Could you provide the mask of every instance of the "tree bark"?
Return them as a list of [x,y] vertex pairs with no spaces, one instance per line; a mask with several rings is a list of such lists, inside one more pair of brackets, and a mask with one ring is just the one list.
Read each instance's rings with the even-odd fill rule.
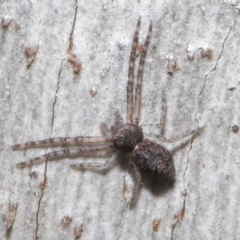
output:
[[[0,3],[1,26],[0,31],[0,92],[1,100],[0,131],[1,161],[0,180],[0,209],[3,221],[0,225],[0,239],[74,239],[81,235],[81,239],[240,239],[240,213],[239,209],[240,183],[239,177],[240,167],[239,157],[240,139],[237,127],[240,123],[239,115],[240,91],[240,57],[239,6],[231,1],[154,1],[150,2],[142,1],[60,1],[51,2],[43,1],[22,2],[4,1]],[[74,171],[69,167],[69,163],[98,161],[105,162],[106,158],[93,158],[81,156],[73,159],[56,160],[36,165],[31,168],[17,169],[16,164],[29,158],[49,152],[52,148],[37,148],[20,151],[12,151],[11,144],[54,137],[75,136],[100,136],[99,123],[104,122],[109,126],[114,123],[114,110],[118,109],[126,119],[126,91],[129,59],[134,32],[139,15],[142,20],[139,42],[143,44],[151,20],[153,24],[153,32],[145,64],[142,94],[141,124],[145,133],[159,134],[161,131],[156,127],[145,124],[158,124],[161,114],[162,90],[166,93],[167,107],[166,120],[163,132],[166,137],[174,136],[189,130],[204,127],[200,133],[172,144],[161,143],[172,152],[175,160],[176,176],[174,186],[166,188],[144,178],[139,198],[135,207],[130,210],[129,201],[132,193],[133,179],[125,155],[114,153],[119,163],[115,168],[104,174],[88,171]]]

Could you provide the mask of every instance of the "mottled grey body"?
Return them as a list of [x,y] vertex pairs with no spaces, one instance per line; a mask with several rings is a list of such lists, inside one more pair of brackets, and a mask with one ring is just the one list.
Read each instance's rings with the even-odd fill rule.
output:
[[139,143],[134,149],[131,156],[132,161],[134,162],[140,171],[142,173],[151,177],[155,178],[159,178],[166,177],[172,179],[174,178],[175,174],[175,170],[173,158],[170,152],[164,147],[158,144],[147,139],[145,139]]

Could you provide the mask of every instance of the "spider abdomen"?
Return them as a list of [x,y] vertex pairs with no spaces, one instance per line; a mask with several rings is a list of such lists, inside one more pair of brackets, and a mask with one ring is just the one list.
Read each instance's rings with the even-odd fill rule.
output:
[[135,164],[137,166],[141,173],[148,175],[155,178],[168,178],[173,179],[175,175],[175,169],[172,155],[171,154],[167,149],[160,145],[147,139],[144,139],[144,140],[137,144],[132,153],[131,159]]

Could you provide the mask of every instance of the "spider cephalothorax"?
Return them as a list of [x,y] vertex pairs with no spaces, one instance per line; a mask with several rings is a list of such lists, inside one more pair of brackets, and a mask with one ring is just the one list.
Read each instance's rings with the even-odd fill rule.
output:
[[134,124],[126,124],[122,126],[114,136],[113,139],[114,147],[119,150],[126,152],[131,152],[137,144],[143,140],[143,134],[142,130],[138,125]]
[[[65,149],[51,152],[35,158],[17,164],[18,167],[28,167],[38,162],[45,161],[47,162],[50,159],[84,154],[84,156],[96,152],[116,149],[125,152],[131,152],[129,161],[134,173],[135,179],[135,184],[133,188],[131,203],[135,202],[139,191],[141,180],[141,172],[152,177],[161,178],[166,176],[174,179],[175,173],[173,158],[170,152],[164,147],[145,138],[142,130],[139,124],[141,105],[141,92],[143,77],[143,68],[152,31],[152,21],[150,24],[144,46],[142,49],[140,59],[136,86],[135,89],[135,99],[134,96],[134,68],[138,43],[138,36],[140,28],[140,18],[139,18],[134,36],[130,58],[127,87],[127,111],[126,124],[117,110],[116,115],[116,120],[114,125],[110,130],[104,122],[101,126],[104,133],[112,136],[99,136],[95,137],[91,136],[85,137],[86,136],[52,138],[38,141],[34,141],[15,145],[12,147],[15,149],[20,149],[34,146],[35,147],[46,145],[54,146],[59,145],[78,145],[78,147]],[[110,169],[115,162],[109,160],[103,163],[89,163],[71,164],[72,168],[81,170],[86,169],[93,169],[97,168],[106,169]],[[168,142],[173,142],[197,132],[199,129],[195,130],[192,130],[168,139],[159,135],[151,135],[159,141]],[[157,126],[161,128],[165,120],[166,103],[164,91],[162,97],[162,114],[160,122]]]

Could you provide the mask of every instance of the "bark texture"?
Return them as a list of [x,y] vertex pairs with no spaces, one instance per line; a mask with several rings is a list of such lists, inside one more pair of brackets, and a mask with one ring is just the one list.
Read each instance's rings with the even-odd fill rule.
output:
[[[240,133],[232,130],[232,126],[240,124],[240,47],[240,33],[239,6],[237,1],[106,1],[61,1],[33,1],[24,2],[8,1],[0,1],[0,111],[0,211],[3,220],[0,224],[0,239],[22,239],[26,240],[39,239],[75,239],[75,235],[81,235],[81,239],[111,240],[116,239],[240,239],[240,180],[239,176],[240,168],[239,152],[240,146]],[[175,185],[168,189],[143,179],[143,187],[136,205],[131,211],[128,206],[132,188],[131,172],[123,155],[116,155],[120,164],[105,174],[75,171],[68,167],[70,162],[93,161],[105,161],[105,159],[79,157],[74,159],[63,159],[37,165],[31,168],[17,169],[16,164],[26,159],[43,154],[52,149],[46,148],[23,151],[12,151],[11,145],[22,142],[60,136],[100,136],[99,123],[104,121],[110,126],[114,120],[114,110],[118,108],[125,119],[126,113],[126,90],[128,71],[128,65],[134,31],[139,15],[143,19],[140,34],[140,42],[143,44],[151,19],[153,23],[153,32],[145,65],[142,101],[141,124],[157,124],[161,114],[161,101],[162,91],[166,91],[167,111],[164,135],[168,137],[199,127],[205,127],[201,133],[173,144],[162,144],[174,154],[176,173]],[[144,132],[158,134],[160,130],[152,126],[144,126]]]

